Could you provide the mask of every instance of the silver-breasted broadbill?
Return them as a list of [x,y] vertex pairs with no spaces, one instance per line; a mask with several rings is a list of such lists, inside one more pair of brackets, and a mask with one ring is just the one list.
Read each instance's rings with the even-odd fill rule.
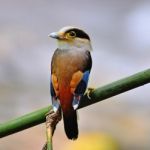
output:
[[81,99],[86,90],[92,65],[92,61],[90,51],[92,50],[90,38],[86,32],[78,28],[70,26],[68,26],[61,29],[57,32],[54,32],[48,35],[51,37],[57,39],[58,44],[58,48],[55,51],[52,58],[51,65],[51,76],[50,91],[52,98],[52,103],[54,112],[57,112],[61,107],[61,109],[63,116],[64,123],[64,127],[66,134],[69,139],[77,139],[78,135],[78,129],[77,118],[76,109],[78,108]]

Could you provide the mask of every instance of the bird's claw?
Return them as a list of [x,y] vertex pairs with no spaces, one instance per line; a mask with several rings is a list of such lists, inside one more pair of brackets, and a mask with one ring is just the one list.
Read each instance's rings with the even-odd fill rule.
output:
[[52,110],[50,110],[46,115],[46,128],[50,128],[48,127],[54,128],[61,119],[61,114],[59,110],[56,112],[55,112]]
[[91,99],[91,95],[90,97],[91,94],[94,90],[95,89],[90,87],[88,88],[87,89],[85,93],[85,96],[86,94],[88,98]]
[[47,141],[43,147],[42,150],[47,150],[47,145],[48,141],[52,141],[52,137],[54,133],[57,123],[61,120],[61,111],[59,108],[58,111],[54,112],[55,111],[51,110],[46,114],[46,129],[47,137]]

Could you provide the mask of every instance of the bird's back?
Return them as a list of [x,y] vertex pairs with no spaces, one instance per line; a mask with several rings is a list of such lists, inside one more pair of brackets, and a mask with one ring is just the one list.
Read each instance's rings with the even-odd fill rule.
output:
[[88,56],[86,51],[68,50],[61,50],[57,49],[54,53],[52,60],[51,67],[51,73],[56,75],[58,80],[59,90],[59,97],[62,109],[64,110],[62,111],[71,111],[67,109],[72,109],[72,100],[73,96],[71,92],[70,85],[71,80],[74,73],[80,70],[83,71],[86,69],[87,65],[88,65],[86,60]]

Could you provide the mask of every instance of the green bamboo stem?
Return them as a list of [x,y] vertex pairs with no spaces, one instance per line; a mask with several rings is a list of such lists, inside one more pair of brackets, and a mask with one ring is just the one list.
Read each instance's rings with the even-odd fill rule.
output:
[[[81,101],[79,108],[85,107],[87,106],[103,100],[119,94],[125,92],[143,85],[146,84],[150,83],[150,69],[148,69],[133,75],[120,80],[114,82],[99,88],[95,89],[90,95],[91,99],[89,99],[87,95],[84,96]],[[2,124],[0,124],[0,138],[4,137],[9,135],[23,130],[34,126],[39,124],[45,122],[45,114],[49,112],[49,110],[53,107],[49,106],[47,107],[46,107],[36,111],[20,117],[13,120],[11,120]]]
[[50,106],[43,108],[33,112],[17,118],[9,121],[5,123],[1,124],[0,125],[0,138],[20,131],[34,126],[39,124],[45,122],[46,118],[45,120],[45,115],[51,108],[51,106]]
[[111,83],[96,89],[90,94],[91,99],[88,98],[87,95],[84,96],[80,104],[80,106],[79,108],[85,107],[87,106],[95,103],[106,99],[114,96],[125,92],[141,86],[145,84],[146,84],[150,83],[150,69],[148,69],[143,71],[130,76],[113,82]]

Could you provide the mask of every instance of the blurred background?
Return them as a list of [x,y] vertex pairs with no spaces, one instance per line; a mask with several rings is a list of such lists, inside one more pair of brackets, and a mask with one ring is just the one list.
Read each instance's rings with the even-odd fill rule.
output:
[[[47,37],[48,34],[59,29],[64,26],[69,25],[77,26],[82,28],[90,35],[92,43],[93,49],[92,55],[93,59],[93,66],[90,78],[89,87],[98,87],[127,76],[146,69],[150,67],[150,1],[144,0],[104,0],[82,0],[71,1],[60,0],[62,1],[54,0],[0,0],[0,123],[33,111],[46,106],[50,104],[49,83],[50,74],[49,70],[49,66],[53,52],[56,48],[56,41]],[[77,149],[96,150],[120,150],[150,150],[150,100],[150,85],[146,85],[141,87],[106,100],[83,109],[79,110],[79,127],[80,133],[78,141],[69,141],[64,134],[62,121],[58,126],[54,138],[54,149],[69,150]],[[43,124],[4,138],[0,140],[0,150],[34,150],[32,149],[40,150],[46,139],[45,134],[45,125]],[[91,145],[96,147],[95,147],[90,148]]]

